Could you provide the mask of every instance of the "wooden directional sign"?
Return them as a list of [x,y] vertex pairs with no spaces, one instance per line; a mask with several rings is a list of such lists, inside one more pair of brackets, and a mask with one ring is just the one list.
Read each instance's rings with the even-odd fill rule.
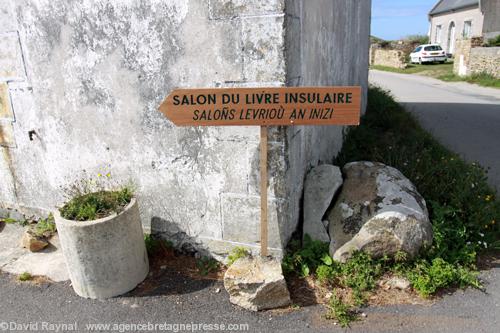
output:
[[281,87],[279,88],[236,88],[204,89],[181,89],[173,91],[160,106],[160,110],[169,119],[178,126],[263,126],[278,125],[282,126],[297,125],[359,125],[361,87]]
[[260,186],[261,200],[261,256],[268,256],[267,196],[267,126],[274,125],[284,126],[297,125],[359,125],[361,105],[361,87],[281,87],[279,88],[231,88],[209,89],[181,89],[173,91],[160,106],[159,110],[171,121],[178,126],[261,126],[260,139],[260,164],[261,182]]

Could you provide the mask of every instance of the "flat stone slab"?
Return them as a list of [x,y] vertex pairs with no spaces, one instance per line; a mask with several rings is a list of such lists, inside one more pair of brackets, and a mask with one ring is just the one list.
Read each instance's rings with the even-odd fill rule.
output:
[[16,224],[6,224],[0,232],[0,270],[9,273],[18,275],[27,272],[33,275],[45,276],[51,280],[57,282],[69,280],[69,276],[60,246],[58,235],[53,236],[50,240],[51,245],[39,252],[33,253],[26,249],[20,247],[20,243],[25,228]]

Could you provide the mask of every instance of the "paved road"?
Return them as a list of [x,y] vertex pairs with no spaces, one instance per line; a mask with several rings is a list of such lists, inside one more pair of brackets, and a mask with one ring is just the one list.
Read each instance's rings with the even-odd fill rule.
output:
[[478,162],[485,167],[489,168],[489,183],[500,192],[500,89],[490,88],[485,88],[463,82],[449,83],[423,76],[392,73],[379,71],[370,71],[370,83],[390,90],[398,101],[405,104],[408,110],[415,114],[422,125],[450,149],[462,155],[469,161]]
[[[324,309],[319,306],[312,306],[286,312],[263,312],[255,313],[243,310],[229,303],[228,296],[221,283],[195,280],[179,276],[174,273],[165,272],[160,280],[161,287],[152,289],[145,293],[135,293],[103,301],[84,299],[76,296],[68,282],[36,285],[15,281],[13,276],[0,272],[0,333],[6,322],[11,327],[5,331],[31,332],[35,330],[23,329],[22,324],[38,325],[38,329],[42,329],[43,322],[54,324],[67,324],[77,323],[78,332],[89,332],[86,324],[108,324],[112,325],[141,324],[199,324],[241,324],[248,325],[248,332],[344,332],[345,330],[323,319]],[[488,289],[497,294],[485,294],[477,290],[459,291],[452,295],[446,295],[431,306],[410,305],[366,308],[367,318],[353,324],[349,332],[424,332],[428,333],[445,332],[455,333],[468,332],[478,332],[497,333],[500,326],[500,301],[498,294],[500,277],[498,268],[484,273],[483,278],[494,283],[488,285]],[[140,332],[133,329],[126,330],[122,325],[122,332]],[[100,332],[113,331],[100,328]]]

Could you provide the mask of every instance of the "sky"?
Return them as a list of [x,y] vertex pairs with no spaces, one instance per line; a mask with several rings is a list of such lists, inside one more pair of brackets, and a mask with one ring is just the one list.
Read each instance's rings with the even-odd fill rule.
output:
[[429,27],[428,17],[427,14],[439,0],[372,0],[372,12],[371,35],[388,40],[393,40],[412,35],[418,34],[423,35],[427,35]]

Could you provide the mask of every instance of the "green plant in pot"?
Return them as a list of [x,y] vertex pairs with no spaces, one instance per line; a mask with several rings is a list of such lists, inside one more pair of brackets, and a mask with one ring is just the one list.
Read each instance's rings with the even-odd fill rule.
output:
[[115,187],[107,186],[100,181],[82,181],[71,187],[69,200],[60,208],[53,213],[73,288],[77,294],[83,297],[100,299],[112,297],[123,294],[133,289],[144,280],[149,271],[149,265],[139,213],[138,204],[131,187]]

